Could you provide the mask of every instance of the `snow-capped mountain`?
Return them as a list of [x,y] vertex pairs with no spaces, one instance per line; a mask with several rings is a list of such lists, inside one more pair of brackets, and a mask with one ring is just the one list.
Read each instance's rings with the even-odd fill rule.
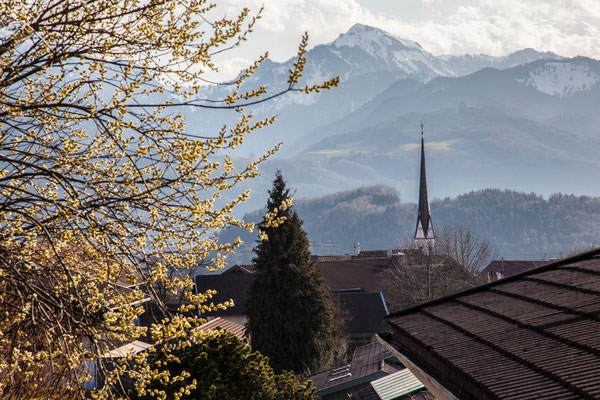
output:
[[529,72],[528,78],[518,78],[517,81],[534,88],[540,92],[554,96],[563,98],[572,96],[578,92],[590,90],[600,82],[600,77],[591,67],[589,63],[582,60],[575,60],[564,62],[549,62]]
[[380,29],[360,24],[356,24],[348,31],[340,36],[333,42],[324,46],[339,57],[347,55],[353,56],[353,67],[359,65],[360,70],[375,72],[386,70],[399,73],[403,78],[409,78],[421,81],[427,81],[437,76],[453,76],[454,72],[448,68],[447,63],[427,52],[416,42],[399,38]]
[[488,187],[508,188],[548,195],[559,192],[600,195],[600,187],[592,183],[600,180],[600,116],[596,110],[600,101],[600,61],[582,57],[572,59],[540,60],[503,70],[487,68],[463,77],[438,77],[426,83],[407,84],[404,80],[397,81],[355,112],[314,131],[329,133],[293,159],[273,166],[284,170],[291,176],[290,183],[302,195],[316,195],[333,190],[345,190],[372,183],[387,184],[399,189],[407,199],[416,200],[418,183],[418,152],[419,124],[424,121],[429,154],[428,167],[438,172],[431,175],[432,187],[437,187],[434,196],[443,197]]
[[[336,190],[348,190],[362,185],[385,184],[398,188],[406,200],[415,200],[418,174],[418,126],[424,121],[430,154],[431,180],[433,197],[444,197],[488,187],[508,188],[547,195],[560,192],[600,195],[600,188],[592,183],[600,179],[600,114],[596,111],[600,100],[600,61],[582,57],[568,59],[552,54],[526,49],[501,57],[482,55],[434,56],[415,42],[398,38],[379,29],[361,25],[356,25],[331,43],[318,45],[308,52],[302,85],[339,75],[342,81],[339,88],[312,96],[293,94],[250,108],[255,115],[278,114],[278,123],[249,137],[243,152],[260,154],[271,145],[284,140],[284,151],[261,167],[262,177],[249,183],[256,195],[246,205],[246,210],[261,207],[275,170],[280,168],[299,197],[320,196]],[[266,60],[247,84],[264,84],[272,92],[287,82],[287,74],[294,60],[282,63]],[[221,114],[214,111],[206,114],[196,113],[185,118],[189,126],[213,129],[223,122]],[[221,88],[208,88],[214,96],[219,95]]]
[[470,74],[487,67],[491,67],[497,69],[505,69],[520,65],[527,64],[542,59],[548,59],[559,60],[564,58],[551,52],[539,52],[530,48],[517,51],[506,56],[496,57],[482,54],[478,55],[467,54],[463,55],[448,55],[440,56],[440,59],[445,61],[452,72],[451,76],[458,77]]
[[[252,107],[251,111],[258,117],[277,114],[279,119],[276,125],[263,130],[257,136],[249,137],[241,148],[241,153],[259,153],[281,141],[285,141],[280,155],[291,155],[328,134],[325,130],[314,134],[315,128],[328,124],[352,113],[370,101],[395,82],[402,80],[408,85],[426,83],[439,76],[453,77],[466,75],[485,67],[507,68],[540,58],[561,58],[551,53],[540,53],[530,49],[503,57],[479,56],[435,56],[425,50],[416,42],[399,38],[380,29],[361,24],[357,24],[330,43],[317,45],[307,53],[307,62],[299,86],[318,82],[337,76],[341,78],[340,87],[328,92],[308,95],[297,93],[291,93]],[[291,59],[283,63],[267,60],[245,84],[242,89],[256,88],[260,83],[273,93],[287,86],[288,73],[296,59]],[[225,124],[231,125],[235,120],[226,113],[196,111],[185,117],[190,129],[201,130],[204,135],[211,134]],[[229,92],[226,86],[206,87],[200,98],[224,98]]]

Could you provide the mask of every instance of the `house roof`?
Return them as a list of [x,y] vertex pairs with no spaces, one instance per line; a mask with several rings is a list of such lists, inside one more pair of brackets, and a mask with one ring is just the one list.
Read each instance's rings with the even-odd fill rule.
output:
[[[350,394],[350,400],[382,400],[379,396],[371,384],[366,386],[361,388],[354,391]],[[426,390],[420,390],[420,391],[394,398],[393,400],[436,400],[432,394]]]
[[127,343],[119,347],[105,353],[102,357],[105,358],[121,358],[126,356],[129,354],[136,354],[149,348],[154,345],[140,341],[136,340],[129,343]]
[[392,330],[391,344],[400,353],[458,398],[483,400],[488,399],[518,400],[537,399],[600,399],[600,335],[600,248],[596,250],[553,263],[393,314],[387,317]]
[[547,263],[548,262],[543,261],[529,260],[492,260],[482,271],[485,276],[489,273],[494,273],[501,272],[503,277],[508,277],[537,267]]
[[228,332],[233,334],[241,339],[245,337],[245,328],[243,325],[218,317],[204,324],[197,328],[199,331],[203,331],[214,330],[220,328]]
[[376,293],[361,291],[341,291],[333,293],[340,306],[343,318],[346,328],[346,334],[352,336],[372,335],[383,332],[388,332],[389,328],[384,318],[388,313],[383,296],[380,292]]
[[[369,293],[359,289],[351,291],[341,290],[333,293],[340,305],[344,318],[348,335],[370,335],[390,331],[383,318],[388,314],[382,293]],[[233,299],[236,306],[203,313],[203,316],[224,316],[243,315],[245,311],[245,305],[253,277],[253,273],[241,273],[227,273],[211,275],[197,275],[195,280],[198,293],[202,293],[209,289],[214,289],[218,293],[209,301],[216,305]]]
[[360,388],[350,393],[350,399],[353,400],[381,400],[374,388],[370,385],[366,385],[366,386]]
[[322,396],[327,394],[336,392],[362,383],[366,383],[370,381],[397,371],[401,367],[398,363],[391,360],[387,362],[384,360],[393,358],[393,356],[381,343],[373,343],[356,348],[351,363],[343,367],[325,371],[307,378],[307,380],[312,380],[313,384],[317,389],[317,394]]
[[379,379],[372,381],[370,384],[378,395],[381,400],[393,400],[405,395],[412,393],[423,388],[424,386],[412,373],[409,369],[404,369]]
[[257,270],[253,264],[237,264],[232,266],[226,270],[222,272],[222,274],[243,273],[253,273]]
[[335,290],[355,288],[361,288],[371,292],[385,292],[382,282],[381,275],[389,267],[391,258],[385,257],[363,258],[353,258],[349,260],[327,261],[318,261],[315,266],[321,273],[326,285],[329,290]]
[[203,293],[210,289],[218,291],[207,303],[220,304],[233,299],[235,305],[224,310],[218,310],[203,313],[203,316],[218,316],[243,315],[245,311],[245,305],[249,290],[250,285],[253,278],[253,274],[239,273],[234,273],[230,274],[206,275],[197,275],[195,279],[197,293]]

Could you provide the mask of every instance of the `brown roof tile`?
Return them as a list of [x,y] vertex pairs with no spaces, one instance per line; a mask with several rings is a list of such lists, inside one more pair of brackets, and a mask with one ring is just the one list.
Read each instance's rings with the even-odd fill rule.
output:
[[354,258],[350,260],[326,261],[318,261],[315,266],[320,272],[329,290],[335,290],[357,288],[361,288],[370,292],[384,292],[381,275],[389,266],[391,259],[386,257],[378,257],[376,258]]
[[352,291],[350,292],[334,292],[333,294],[341,309],[342,316],[346,329],[346,335],[356,336],[361,335],[372,335],[383,332],[389,332],[389,328],[384,318],[388,313],[382,293],[375,293],[360,291]]
[[482,271],[483,274],[491,280],[495,280],[511,276],[538,267],[547,263],[546,261],[536,260],[492,260]]
[[203,331],[214,330],[220,328],[228,332],[233,334],[241,339],[245,337],[245,328],[244,326],[228,320],[218,317],[204,324],[197,328],[198,330]]
[[393,332],[391,344],[460,399],[513,399],[517,400],[538,399],[600,399],[600,272],[600,248],[598,250],[538,268],[498,281],[390,315],[388,320]]
[[250,285],[253,278],[253,274],[239,273],[234,273],[230,274],[197,275],[195,279],[197,293],[203,293],[210,289],[218,291],[208,302],[217,305],[233,299],[235,305],[224,310],[218,310],[203,313],[203,316],[216,316],[243,315],[245,311],[245,305],[249,290]]
[[350,395],[350,399],[353,400],[382,400],[371,385],[367,385],[367,386],[361,388],[357,390],[352,392]]
[[307,380],[312,380],[314,385],[317,389],[317,393],[327,389],[345,385],[351,382],[359,381],[363,378],[372,376],[374,378],[387,375],[389,372],[384,371],[384,366],[391,368],[393,373],[402,367],[396,363],[387,363],[383,360],[394,357],[381,343],[372,343],[367,345],[356,348],[351,363],[344,367],[326,371],[308,377]]

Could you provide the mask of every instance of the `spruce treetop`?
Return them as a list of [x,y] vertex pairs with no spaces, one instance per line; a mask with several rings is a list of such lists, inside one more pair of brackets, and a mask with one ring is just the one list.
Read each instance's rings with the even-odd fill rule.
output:
[[259,227],[268,236],[259,242],[255,249],[256,256],[253,260],[256,270],[247,302],[248,332],[251,338],[253,348],[268,356],[275,371],[290,370],[300,373],[319,370],[328,364],[336,344],[334,331],[333,306],[327,293],[323,288],[323,282],[311,259],[307,234],[302,228],[302,222],[296,211],[289,207],[289,192],[279,170],[276,175],[267,205],[268,212]]

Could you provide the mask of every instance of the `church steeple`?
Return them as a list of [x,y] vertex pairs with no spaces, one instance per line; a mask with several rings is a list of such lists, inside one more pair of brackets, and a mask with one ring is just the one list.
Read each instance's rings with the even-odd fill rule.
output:
[[428,198],[428,194],[426,178],[425,153],[424,148],[424,126],[421,122],[421,154],[420,177],[419,199],[418,208],[418,215],[414,239],[415,245],[427,254],[433,249],[435,242],[435,238]]

